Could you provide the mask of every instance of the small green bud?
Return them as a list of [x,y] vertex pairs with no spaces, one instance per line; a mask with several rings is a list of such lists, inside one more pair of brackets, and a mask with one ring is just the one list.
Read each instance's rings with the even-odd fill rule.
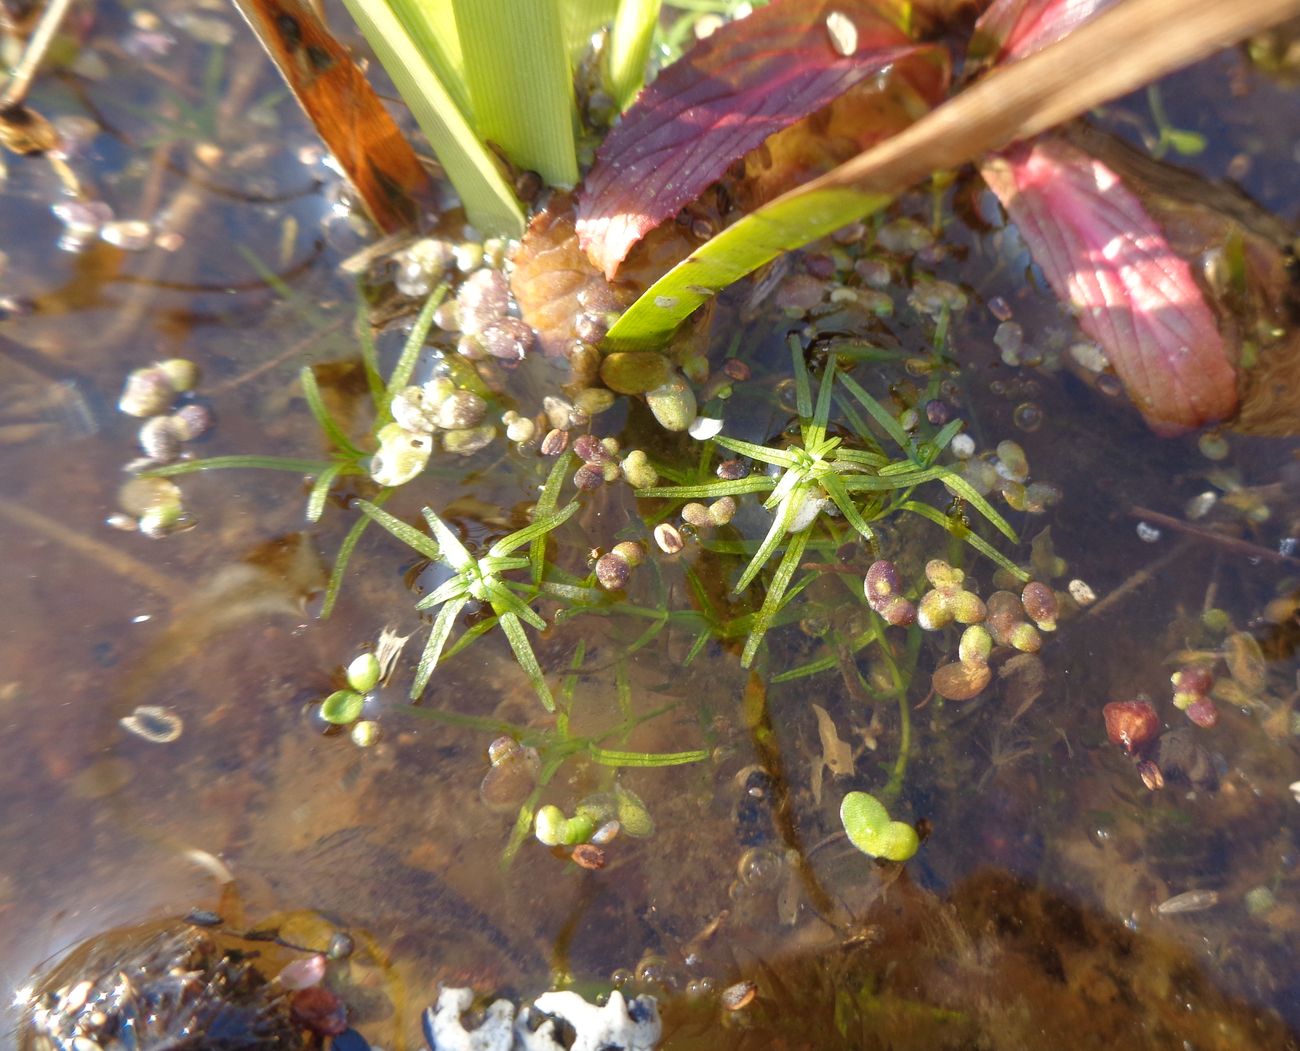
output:
[[357,692],[363,694],[367,693],[378,684],[381,670],[379,661],[374,653],[367,652],[356,657],[349,665],[346,671],[347,684]]

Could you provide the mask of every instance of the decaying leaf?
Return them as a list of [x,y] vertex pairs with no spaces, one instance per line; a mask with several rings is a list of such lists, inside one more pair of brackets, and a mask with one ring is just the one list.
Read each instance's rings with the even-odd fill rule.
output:
[[1169,434],[1229,417],[1237,405],[1236,374],[1214,317],[1185,260],[1176,253],[1140,201],[1108,166],[1058,137],[1044,137],[985,160],[980,170],[1006,209],[1057,295],[1077,310],[1080,327],[1100,344],[1148,424],[1158,433]]
[[1021,653],[1012,657],[1000,666],[998,673],[1004,701],[1014,709],[1008,721],[1008,726],[1024,715],[1043,693],[1046,685],[1046,671],[1042,660],[1034,653]]
[[385,233],[415,227],[422,205],[429,203],[433,192],[427,175],[411,146],[352,57],[304,0],[235,0],[237,6],[280,71],[296,98],[361,198],[372,219]]
[[914,44],[886,12],[890,5],[869,0],[783,0],[721,28],[660,74],[607,137],[580,194],[578,229],[582,245],[598,268],[611,279],[633,245],[648,231],[676,213],[722,175],[730,163],[761,144],[769,135],[816,111],[864,79],[921,50],[938,55],[939,50]]
[[1088,19],[1111,5],[1115,0],[994,0],[976,23],[971,49],[972,55],[998,62],[1021,58],[1063,38]]
[[817,704],[810,705],[817,719],[822,754],[819,759],[815,762],[811,780],[811,786],[815,802],[820,804],[824,770],[829,770],[832,776],[844,776],[852,773],[854,767],[852,747],[840,738],[833,720],[826,710]]

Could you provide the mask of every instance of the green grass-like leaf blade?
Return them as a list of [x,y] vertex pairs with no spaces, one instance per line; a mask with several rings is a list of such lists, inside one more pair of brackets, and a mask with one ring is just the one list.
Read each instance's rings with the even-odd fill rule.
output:
[[443,560],[443,554],[437,545],[431,538],[372,503],[358,499],[356,505],[368,518],[376,522],[398,539],[429,559],[435,561]]

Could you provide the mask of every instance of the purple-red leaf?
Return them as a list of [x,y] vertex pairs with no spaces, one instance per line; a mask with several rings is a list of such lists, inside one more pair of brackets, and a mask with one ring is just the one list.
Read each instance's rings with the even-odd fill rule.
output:
[[1057,295],[1077,309],[1080,327],[1100,344],[1148,424],[1159,433],[1169,434],[1227,417],[1237,405],[1236,376],[1223,337],[1186,261],[1175,253],[1157,224],[1111,168],[1061,139],[1044,137],[987,159],[981,167],[984,177],[1009,214]]
[[994,0],[976,23],[971,54],[998,62],[1021,58],[1063,38],[1083,23],[1110,5],[1115,0]]
[[860,81],[920,50],[886,14],[897,6],[886,0],[778,0],[741,20],[725,25],[660,74],[606,139],[579,195],[578,231],[582,246],[595,264],[611,280],[632,246],[649,230],[676,213],[722,175],[730,163],[761,144],[770,135],[821,108]]

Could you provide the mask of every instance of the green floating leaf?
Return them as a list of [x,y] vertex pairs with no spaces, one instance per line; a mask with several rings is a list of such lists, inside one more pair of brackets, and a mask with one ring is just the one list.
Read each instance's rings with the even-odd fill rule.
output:
[[891,820],[884,804],[868,793],[855,791],[847,794],[841,804],[840,817],[849,840],[858,849],[869,856],[899,862],[909,860],[919,849],[920,841],[914,829],[906,823]]
[[335,692],[328,696],[322,704],[321,715],[327,722],[337,725],[344,725],[354,722],[361,714],[365,698],[354,690],[344,689]]

